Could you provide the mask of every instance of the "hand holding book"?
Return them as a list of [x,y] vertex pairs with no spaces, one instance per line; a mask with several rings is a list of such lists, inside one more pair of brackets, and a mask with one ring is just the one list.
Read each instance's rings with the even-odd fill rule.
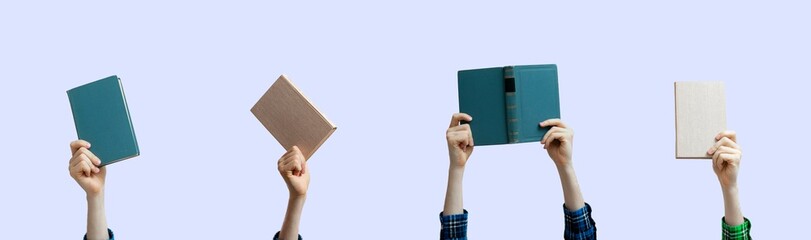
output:
[[709,149],[706,153],[712,156],[713,164],[713,169],[717,176],[722,187],[727,188],[732,187],[737,185],[737,177],[742,153],[740,147],[736,142],[736,133],[733,131],[725,131],[718,134],[715,138],[716,142],[714,146]]
[[290,193],[291,197],[296,196],[301,196],[306,195],[310,178],[309,170],[307,168],[307,162],[302,153],[297,146],[294,146],[284,154],[278,161],[278,169],[286,184]]
[[87,231],[84,239],[110,239],[110,233],[107,225],[104,204],[104,192],[106,173],[106,167],[100,166],[103,162],[93,153],[88,149],[92,146],[89,142],[82,140],[77,140],[70,143],[72,156],[69,162],[69,173],[86,193],[87,205]]
[[562,167],[571,165],[572,157],[573,131],[569,128],[559,119],[551,119],[543,121],[538,125],[541,127],[551,127],[551,129],[545,134],[540,142],[547,151],[550,157],[559,168]]
[[277,234],[278,239],[302,239],[298,233],[301,217],[310,179],[310,172],[307,167],[307,161],[301,150],[296,146],[292,146],[278,161],[278,169],[286,184],[289,192],[289,197],[287,209],[281,229]]
[[718,178],[722,188],[722,192],[724,200],[725,214],[723,221],[727,224],[733,226],[744,224],[745,220],[743,216],[740,204],[738,192],[737,178],[741,160],[742,152],[740,147],[737,143],[737,137],[734,131],[725,130],[715,136],[716,143],[706,153],[712,156],[713,165],[713,169]]
[[468,122],[472,121],[472,117],[464,113],[455,113],[453,116],[449,127],[446,132],[446,138],[448,145],[450,161],[451,167],[464,167],[473,150],[474,146],[473,136],[469,125],[461,122]]
[[98,166],[102,163],[100,160],[95,154],[88,149],[92,146],[89,142],[82,140],[77,140],[70,143],[72,157],[69,162],[69,171],[72,178],[79,184],[89,197],[92,197],[101,194],[104,188],[106,169]]

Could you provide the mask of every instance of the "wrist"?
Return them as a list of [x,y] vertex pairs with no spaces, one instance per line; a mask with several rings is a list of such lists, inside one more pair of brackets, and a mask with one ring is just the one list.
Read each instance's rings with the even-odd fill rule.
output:
[[460,165],[452,163],[451,163],[449,167],[449,172],[453,173],[457,173],[464,172],[465,167],[464,165]]
[[288,212],[292,211],[290,210],[293,209],[297,209],[294,211],[298,211],[300,212],[304,205],[306,199],[306,195],[291,195],[288,201]]
[[289,200],[292,201],[304,201],[306,198],[306,193],[295,193],[291,192],[289,195]]
[[722,192],[724,195],[725,196],[737,196],[738,194],[738,188],[736,184],[730,184],[728,185],[722,185]]
[[466,162],[467,162],[465,158],[459,154],[450,154],[450,168],[459,168],[464,169]]
[[92,193],[87,193],[86,196],[88,203],[97,202],[103,202],[104,198],[104,192],[102,191],[98,191],[100,192]]
[[457,182],[461,183],[462,180],[464,175],[464,167],[462,166],[454,166],[452,165],[449,169],[448,175],[449,183]]
[[562,166],[557,166],[558,173],[562,184],[573,183],[577,184],[577,179],[575,171],[572,165],[564,165],[566,166],[560,165]]
[[730,191],[734,191],[737,192],[738,187],[736,182],[724,183],[723,181],[719,181],[721,182],[721,187],[724,192]]
[[449,169],[448,174],[449,181],[461,181],[462,177],[463,179],[465,169],[464,166],[456,166],[452,164]]
[[555,162],[556,168],[560,175],[568,175],[572,174],[573,175],[575,171],[573,166],[570,162],[568,163],[559,163]]

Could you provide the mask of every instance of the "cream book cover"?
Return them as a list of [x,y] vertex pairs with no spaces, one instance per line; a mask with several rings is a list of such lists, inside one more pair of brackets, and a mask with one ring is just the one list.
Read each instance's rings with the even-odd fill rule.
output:
[[281,75],[250,110],[262,124],[286,150],[294,146],[298,146],[305,158],[309,159],[313,154],[331,135],[338,128],[327,119],[285,75]]
[[724,82],[694,82],[674,82],[675,94],[676,142],[676,159],[711,159],[712,156],[706,153],[715,143],[715,136],[722,131],[726,129],[726,114]]

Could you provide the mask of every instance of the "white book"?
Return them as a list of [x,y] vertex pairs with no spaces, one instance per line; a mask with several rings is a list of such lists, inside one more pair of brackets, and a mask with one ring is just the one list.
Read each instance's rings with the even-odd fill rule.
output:
[[715,144],[715,136],[726,129],[726,114],[724,82],[675,82],[675,101],[676,145],[676,159],[710,159],[713,157],[706,152]]

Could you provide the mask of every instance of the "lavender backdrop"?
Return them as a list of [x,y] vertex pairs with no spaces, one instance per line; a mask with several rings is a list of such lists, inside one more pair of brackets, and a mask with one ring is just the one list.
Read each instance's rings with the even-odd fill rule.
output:
[[[718,239],[723,212],[720,188],[708,161],[674,160],[673,80],[721,80],[726,81],[729,127],[738,131],[744,153],[739,183],[744,214],[752,220],[756,238],[787,239],[806,226],[809,179],[807,146],[809,89],[809,5],[784,0],[758,4],[735,1],[683,1],[662,4],[648,1],[572,2],[568,1],[494,2],[453,1],[365,2],[359,1],[270,3],[263,1],[142,1],[130,2],[88,1],[7,1],[0,4],[0,96],[3,172],[0,176],[0,234],[7,239],[80,239],[85,230],[85,195],[68,174],[69,142],[76,137],[65,90],[115,73],[122,77],[143,156],[109,166],[107,184],[107,220],[120,239],[220,239],[269,238],[281,227],[287,191],[274,166],[283,151],[248,110],[279,74],[286,73],[339,128],[310,161],[313,177],[300,231],[306,239],[437,239],[448,163],[444,135],[451,114],[457,110],[456,70],[516,64],[556,63],[559,67],[563,119],[575,129],[575,162],[585,199],[593,206],[601,239]],[[465,208],[471,212],[469,236],[474,239],[560,239],[563,231],[562,196],[554,166],[538,143],[477,148],[469,162],[465,182]]]

